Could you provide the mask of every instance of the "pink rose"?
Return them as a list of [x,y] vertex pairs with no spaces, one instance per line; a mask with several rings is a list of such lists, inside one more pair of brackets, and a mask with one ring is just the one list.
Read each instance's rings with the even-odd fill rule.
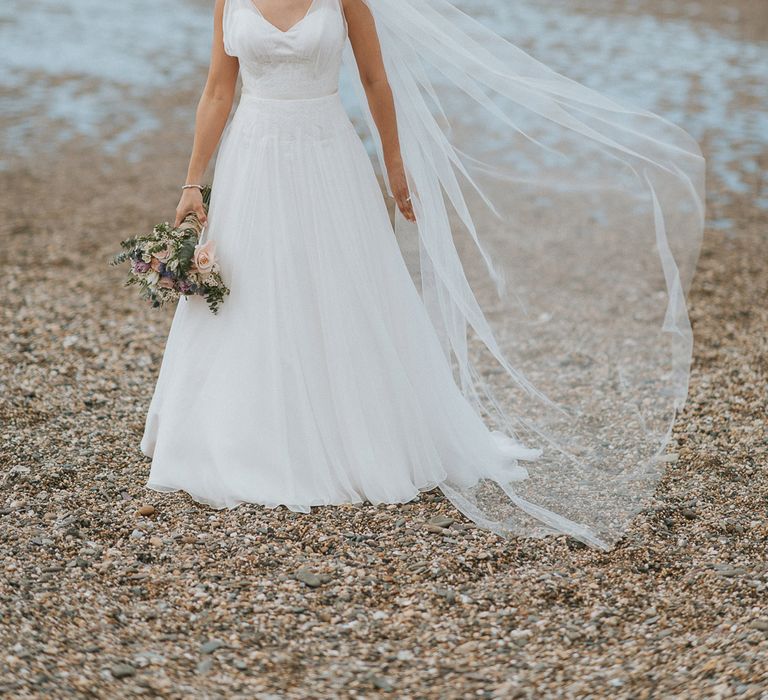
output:
[[151,269],[157,272],[159,272],[159,268],[161,264],[161,262],[157,257],[153,256],[152,257],[150,263],[150,265]]
[[170,245],[165,248],[165,249],[158,252],[154,254],[157,259],[161,262],[165,263],[169,260],[173,252]]
[[204,244],[195,246],[194,257],[194,264],[197,270],[204,273],[210,271],[213,267],[215,263],[215,242],[210,240]]
[[167,277],[163,277],[159,280],[158,287],[169,289],[174,289],[174,282],[172,278]]

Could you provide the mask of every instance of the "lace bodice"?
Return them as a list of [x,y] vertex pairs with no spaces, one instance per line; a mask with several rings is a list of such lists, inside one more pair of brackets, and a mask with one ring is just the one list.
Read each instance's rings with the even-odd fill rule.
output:
[[304,99],[330,95],[337,91],[343,50],[347,35],[346,24],[339,0],[313,0],[305,16],[286,31],[281,30],[266,19],[251,0],[227,0],[224,12],[224,45],[226,53],[239,59],[244,95],[270,99]]

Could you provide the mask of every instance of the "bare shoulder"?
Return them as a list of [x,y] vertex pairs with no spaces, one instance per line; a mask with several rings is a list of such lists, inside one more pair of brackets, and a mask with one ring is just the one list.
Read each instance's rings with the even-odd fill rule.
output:
[[362,12],[369,13],[370,11],[365,0],[341,0],[341,4],[345,13],[357,14]]
[[344,13],[348,21],[352,24],[357,24],[372,21],[372,14],[365,0],[341,0],[341,5]]

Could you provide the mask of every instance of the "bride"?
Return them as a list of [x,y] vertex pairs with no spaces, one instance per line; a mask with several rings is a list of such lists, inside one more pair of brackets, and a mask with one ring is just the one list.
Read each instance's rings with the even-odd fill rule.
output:
[[[437,486],[476,523],[504,534],[566,533],[598,547],[613,544],[658,478],[657,465],[687,378],[691,344],[683,296],[701,229],[700,155],[688,135],[649,113],[627,110],[546,68],[443,0],[216,0],[211,66],[198,108],[193,150],[176,215],[176,225],[191,211],[200,217],[231,294],[215,317],[197,297],[178,302],[140,448],[153,460],[147,486],[160,491],[184,490],[196,500],[220,509],[246,502],[306,512],[313,506],[349,503],[404,503]],[[397,205],[395,231],[371,161],[338,95],[341,65],[349,59],[389,190]],[[595,286],[578,299],[591,302],[584,319],[562,313],[586,284],[596,249],[615,288]],[[565,362],[578,344],[603,370],[575,373]],[[208,220],[201,197],[202,175],[219,145]],[[581,224],[594,228],[575,244],[553,209]],[[643,260],[626,245],[644,229]],[[409,246],[419,252],[417,272],[406,263]],[[631,224],[614,241],[631,199]],[[228,125],[239,74],[243,93]],[[643,322],[622,322],[622,305]],[[620,325],[609,343],[599,329]],[[592,346],[581,332],[588,322],[595,338]],[[608,260],[611,250],[623,251],[620,263]],[[512,270],[515,294],[503,287]],[[669,242],[669,228],[684,232]],[[532,322],[526,304],[541,314]],[[611,410],[612,421],[594,422]],[[547,253],[530,240],[543,239]]]

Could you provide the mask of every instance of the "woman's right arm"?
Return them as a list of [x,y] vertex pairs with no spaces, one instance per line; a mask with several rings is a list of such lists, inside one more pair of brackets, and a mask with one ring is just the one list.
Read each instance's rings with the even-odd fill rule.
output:
[[[225,0],[216,0],[214,20],[214,31],[211,60],[207,80],[197,108],[193,147],[186,179],[186,184],[200,184],[202,178],[224,130],[233,102],[239,68],[238,59],[225,53],[223,39],[223,13]],[[179,225],[188,213],[195,212],[201,221],[205,224],[206,218],[200,191],[196,189],[185,189],[182,193],[176,212],[175,226]]]

